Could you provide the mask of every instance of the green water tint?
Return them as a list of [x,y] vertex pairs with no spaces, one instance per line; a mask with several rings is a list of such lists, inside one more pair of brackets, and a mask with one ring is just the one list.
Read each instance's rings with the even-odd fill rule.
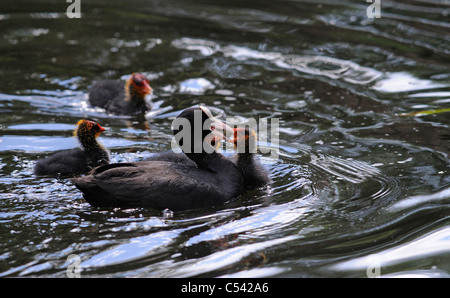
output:
[[[217,1],[213,2],[164,0],[100,1],[81,0],[81,19],[69,19],[65,13],[70,2],[47,3],[24,1],[3,1],[0,5],[0,244],[0,277],[67,277],[67,270],[74,260],[79,264],[81,277],[350,277],[387,276],[450,277],[449,152],[450,43],[448,39],[448,5],[440,1],[381,1],[381,19],[369,19],[365,12],[370,3],[363,1]],[[106,128],[99,141],[110,150],[112,162],[133,162],[170,149],[172,121],[184,108],[205,103],[221,120],[231,116],[244,123],[249,118],[279,119],[279,156],[274,162],[267,153],[258,154],[270,172],[273,183],[266,189],[251,191],[224,206],[181,212],[162,212],[140,208],[92,208],[69,180],[34,176],[33,170],[36,160],[57,151],[78,146],[71,133],[80,118],[92,118]],[[111,115],[89,105],[86,98],[88,88],[97,79],[125,80],[132,72],[143,72],[151,81],[154,109],[144,117],[126,117]],[[260,141],[260,148],[270,149],[273,143]]]

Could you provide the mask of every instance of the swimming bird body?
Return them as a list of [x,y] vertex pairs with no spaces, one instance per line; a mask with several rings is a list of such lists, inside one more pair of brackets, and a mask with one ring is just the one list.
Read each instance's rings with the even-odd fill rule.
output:
[[75,133],[81,146],[80,148],[69,149],[58,152],[44,159],[38,160],[34,170],[36,175],[63,176],[73,176],[88,172],[95,167],[107,164],[109,163],[109,153],[102,145],[98,143],[97,138],[105,129],[95,122],[88,120],[81,120],[77,123],[77,127]]
[[256,158],[255,154],[257,150],[256,149],[257,136],[255,132],[248,129],[238,127],[234,129],[234,137],[233,142],[237,150],[237,154],[232,159],[241,172],[243,179],[244,187],[247,189],[253,189],[262,187],[270,183],[269,173],[260,163]]
[[[71,180],[81,190],[85,199],[93,206],[128,207],[149,207],[157,209],[169,209],[174,211],[200,208],[222,204],[239,196],[243,190],[243,180],[239,170],[231,161],[215,151],[211,144],[210,134],[220,134],[220,130],[231,129],[213,117],[205,107],[185,109],[176,119],[183,120],[180,125],[174,128],[175,139],[186,155],[194,164],[189,164],[170,161],[157,160],[128,163],[116,163],[97,168],[89,175]],[[195,136],[200,136],[200,144],[195,142]],[[193,125],[198,120],[201,125]]]
[[89,90],[89,101],[91,105],[103,108],[109,113],[120,115],[128,115],[141,114],[147,112],[150,108],[146,101],[145,97],[153,91],[149,84],[149,80],[144,75],[134,72],[126,82],[125,85],[119,81],[109,80],[102,80],[95,83]]

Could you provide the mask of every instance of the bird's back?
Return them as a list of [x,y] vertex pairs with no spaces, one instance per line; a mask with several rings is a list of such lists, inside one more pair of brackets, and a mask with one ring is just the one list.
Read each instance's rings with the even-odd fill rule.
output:
[[143,160],[146,161],[165,161],[185,164],[191,166],[196,166],[196,164],[183,153],[176,153],[171,150],[155,154]]
[[81,148],[76,148],[60,151],[44,159],[38,160],[35,166],[35,174],[38,175],[67,176],[71,176],[86,172],[90,169],[87,162],[88,156]]
[[218,174],[184,164],[162,161],[148,161],[132,163],[112,164],[97,168],[91,175],[73,179],[74,184],[82,191],[86,200],[93,206],[148,207],[157,209],[186,210],[221,204],[240,194],[242,186],[242,177],[233,175],[235,180],[241,179],[238,183],[230,182],[231,187],[227,186],[227,182]]
[[89,101],[91,105],[103,108],[107,108],[111,101],[117,100],[116,97],[124,101],[125,94],[124,89],[124,85],[120,82],[112,80],[102,80],[97,82],[89,89]]

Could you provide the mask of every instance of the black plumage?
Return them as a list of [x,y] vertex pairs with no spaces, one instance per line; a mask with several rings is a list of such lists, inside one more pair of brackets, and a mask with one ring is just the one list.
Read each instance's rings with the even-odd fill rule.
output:
[[176,153],[171,150],[155,154],[143,160],[146,161],[164,161],[178,163],[185,164],[191,166],[195,166],[196,168],[196,164],[183,153]]
[[113,80],[102,80],[95,83],[89,90],[89,97],[88,99],[91,105],[103,108],[109,113],[120,115],[130,115],[139,114],[147,112],[150,108],[149,104],[146,101],[145,97],[153,91],[149,84],[149,80],[144,75],[137,73],[133,73],[124,85],[122,82]]
[[133,207],[148,207],[160,209],[182,210],[200,208],[222,204],[239,196],[243,190],[243,181],[240,170],[232,162],[216,152],[211,144],[211,133],[218,135],[222,129],[231,129],[212,117],[211,113],[204,107],[197,107],[185,110],[177,117],[178,125],[174,125],[174,132],[175,138],[185,155],[195,164],[188,164],[171,161],[163,161],[159,160],[112,164],[96,168],[91,174],[83,177],[72,179],[77,188],[81,190],[85,199],[93,206]]
[[257,159],[256,152],[257,134],[253,131],[251,131],[247,128],[241,128],[239,127],[234,129],[234,145],[237,150],[237,154],[231,158],[239,169],[243,178],[244,187],[247,189],[253,189],[262,187],[270,183],[269,173],[260,163]]
[[36,175],[61,176],[73,176],[88,172],[95,167],[107,164],[109,163],[109,153],[103,146],[99,144],[96,138],[104,129],[97,123],[93,121],[83,119],[78,122],[75,134],[77,137],[80,144],[79,148],[71,149],[60,151],[44,159],[38,160],[34,169]]

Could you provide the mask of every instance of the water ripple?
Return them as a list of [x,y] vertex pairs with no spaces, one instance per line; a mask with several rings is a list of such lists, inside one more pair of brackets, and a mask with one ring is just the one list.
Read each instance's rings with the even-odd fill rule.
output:
[[293,69],[303,73],[314,75],[325,76],[332,79],[340,79],[353,84],[369,84],[375,81],[382,76],[382,73],[373,69],[361,66],[353,62],[330,57],[322,56],[291,55],[287,55],[277,52],[265,52],[249,49],[249,48],[230,45],[223,47],[212,41],[199,39],[184,38],[172,41],[172,45],[177,48],[199,51],[205,56],[209,56],[219,52],[224,54],[225,57],[231,57],[240,61],[246,61],[250,59],[255,59],[269,62],[283,69]]

